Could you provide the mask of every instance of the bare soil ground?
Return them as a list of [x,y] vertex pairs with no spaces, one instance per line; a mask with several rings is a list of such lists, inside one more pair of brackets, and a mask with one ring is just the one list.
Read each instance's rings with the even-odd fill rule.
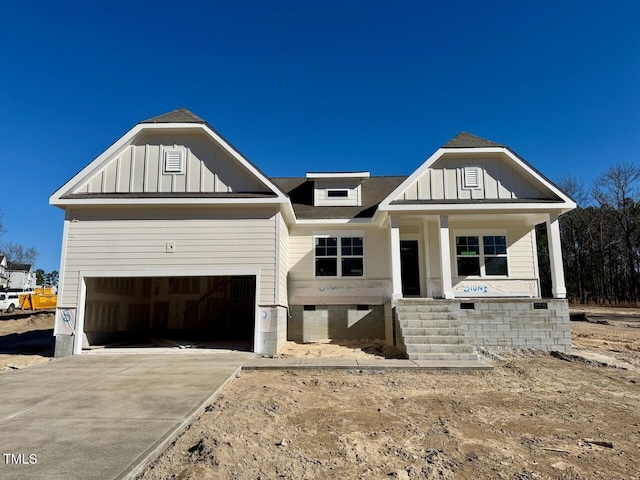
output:
[[54,325],[54,311],[38,311],[17,310],[12,313],[0,313],[0,374],[11,370],[49,361],[53,357],[54,347],[53,329]]
[[[233,381],[205,412],[141,476],[145,479],[201,479],[410,478],[455,479],[487,478],[640,479],[640,309],[585,309],[589,322],[572,322],[574,354],[561,359],[544,352],[509,350],[488,351],[495,370],[480,372],[401,372],[376,374],[353,371],[293,371],[245,373]],[[10,318],[0,314],[0,375],[7,364],[20,366],[49,359],[52,351],[52,313]],[[287,344],[281,355],[380,358],[395,354],[383,345],[335,342],[310,345]]]
[[[640,327],[640,310],[620,312],[616,310],[586,312],[588,318],[609,323],[572,322],[575,358],[558,359],[545,352],[502,350],[493,353],[493,372],[401,372],[378,374],[339,371],[323,372],[297,371],[245,373],[233,381],[197,421],[141,476],[145,479],[280,479],[344,478],[457,479],[491,478],[626,479],[640,478]],[[360,347],[330,344],[286,346],[285,354],[300,356],[337,355],[370,355]],[[598,356],[590,361],[584,354]]]

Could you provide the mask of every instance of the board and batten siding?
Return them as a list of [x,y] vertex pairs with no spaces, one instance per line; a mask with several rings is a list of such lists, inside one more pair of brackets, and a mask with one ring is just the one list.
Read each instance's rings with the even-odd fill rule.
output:
[[[156,133],[144,135],[106,160],[98,170],[89,176],[88,180],[81,183],[74,189],[73,193],[217,193],[242,192],[269,192],[266,186],[247,170],[241,164],[219,145],[204,133],[181,133]],[[163,173],[164,153],[166,149],[183,151],[184,173],[174,174]]]
[[[259,304],[275,304],[275,213],[264,211],[260,213],[231,209],[227,211],[218,211],[171,209],[147,211],[128,209],[114,211],[96,210],[76,210],[68,214],[69,222],[64,270],[61,282],[61,295],[59,306],[77,306],[79,277],[80,271],[138,271],[155,277],[154,271],[184,270],[193,267],[199,276],[204,269],[224,275],[235,269],[260,269]],[[167,254],[166,245],[169,241],[175,243],[175,251]]]
[[[428,169],[399,196],[397,200],[455,200],[478,199],[508,200],[513,199],[557,199],[555,195],[541,184],[535,184],[527,178],[528,174],[520,170],[517,165],[506,161],[497,156],[473,156],[463,157],[451,155],[446,155]],[[463,188],[463,171],[465,166],[480,167],[479,187],[471,189]]]

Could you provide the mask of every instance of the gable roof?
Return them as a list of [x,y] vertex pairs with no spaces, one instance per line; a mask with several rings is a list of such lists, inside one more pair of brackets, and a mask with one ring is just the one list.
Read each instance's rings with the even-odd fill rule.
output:
[[190,128],[200,128],[215,141],[273,193],[257,195],[267,201],[275,199],[279,202],[286,201],[286,194],[263,172],[203,119],[184,108],[180,108],[138,123],[117,141],[50,196],[50,204],[61,206],[69,202],[84,201],[88,203],[127,203],[133,198],[150,203],[173,202],[177,199],[187,199],[192,203],[228,201],[248,201],[252,196],[231,192],[223,195],[215,194],[190,195],[186,194],[169,194],[164,195],[150,194],[102,193],[90,194],[73,192],[79,182],[97,170],[123,147],[148,130],[167,128],[173,129]]
[[[415,210],[435,210],[458,209],[465,206],[473,208],[489,204],[508,209],[510,204],[528,205],[536,209],[545,209],[544,205],[553,204],[554,211],[566,212],[576,208],[575,202],[557,186],[507,146],[473,135],[467,132],[461,132],[443,145],[389,195],[381,202],[379,209],[384,211],[408,209]],[[549,201],[549,199],[527,199],[523,201],[519,199],[501,199],[488,201],[477,199],[467,199],[462,201],[440,200],[413,200],[407,201],[400,198],[416,181],[447,153],[474,153],[501,154],[520,168],[531,179],[547,188],[553,195],[557,197],[557,201]]]
[[149,123],[195,123],[206,124],[207,122],[185,108],[180,108],[140,122],[142,124]]
[[463,131],[450,140],[440,148],[470,148],[493,147],[501,147],[508,148],[505,146],[494,142],[474,135]]
[[378,206],[407,176],[372,176],[361,181],[362,206],[313,206],[314,181],[301,177],[287,177],[271,178],[275,182],[288,194],[297,219],[303,220],[308,219],[337,219],[372,218],[377,210]]
[[7,269],[11,271],[17,272],[18,271],[25,271],[29,272],[32,268],[32,264],[26,264],[20,263],[8,262],[7,265]]

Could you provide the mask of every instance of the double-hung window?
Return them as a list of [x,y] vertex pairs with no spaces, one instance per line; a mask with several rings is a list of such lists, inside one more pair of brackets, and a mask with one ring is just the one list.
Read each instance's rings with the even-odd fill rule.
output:
[[315,259],[315,277],[364,277],[364,236],[348,236],[318,235],[314,237]]
[[464,235],[466,236],[455,236],[456,259],[457,275],[461,277],[476,276],[480,277],[501,276],[508,276],[508,265],[506,236],[502,235]]

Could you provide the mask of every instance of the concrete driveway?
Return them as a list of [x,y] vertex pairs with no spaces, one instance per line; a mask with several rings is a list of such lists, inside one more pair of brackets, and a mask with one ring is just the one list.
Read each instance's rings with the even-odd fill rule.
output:
[[190,421],[227,382],[253,354],[244,352],[216,351],[182,352],[176,353],[132,354],[101,354],[74,356],[0,375],[0,478],[15,479],[104,479],[125,478],[140,471],[140,464],[151,454],[171,442],[174,433]]

